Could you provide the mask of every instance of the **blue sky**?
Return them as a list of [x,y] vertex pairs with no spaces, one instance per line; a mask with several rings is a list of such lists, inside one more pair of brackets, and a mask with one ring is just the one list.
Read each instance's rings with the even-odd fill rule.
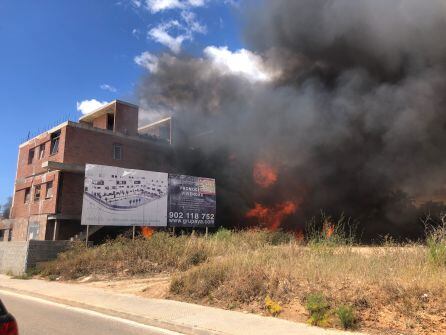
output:
[[[44,131],[69,118],[75,120],[97,103],[118,99],[136,102],[134,94],[135,86],[147,66],[142,56],[155,56],[160,52],[178,53],[183,52],[202,57],[204,48],[214,45],[213,54],[224,61],[243,47],[240,31],[239,10],[236,0],[83,0],[71,1],[49,0],[32,1],[0,0],[0,87],[1,113],[0,132],[2,147],[2,162],[0,166],[0,202],[3,203],[12,192],[17,160],[18,145],[25,140],[29,132],[33,135]],[[139,57],[140,62],[134,62]]]

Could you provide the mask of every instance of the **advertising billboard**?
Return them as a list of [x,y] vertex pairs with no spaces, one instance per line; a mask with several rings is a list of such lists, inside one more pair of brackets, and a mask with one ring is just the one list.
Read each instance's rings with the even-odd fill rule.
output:
[[214,179],[173,174],[169,174],[168,205],[168,225],[172,227],[207,227],[215,225],[216,207],[216,188]]
[[85,178],[85,186],[83,200],[82,225],[136,226],[149,226],[160,227],[167,226],[168,174],[164,173],[87,164]]
[[83,201],[82,220],[82,225],[121,226],[182,227],[209,227],[215,225],[216,207],[216,188],[214,179],[182,175],[105,166],[87,164],[86,169]]

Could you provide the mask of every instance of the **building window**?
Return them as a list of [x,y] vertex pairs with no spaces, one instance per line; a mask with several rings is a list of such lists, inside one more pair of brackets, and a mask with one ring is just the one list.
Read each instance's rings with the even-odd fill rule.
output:
[[28,160],[28,164],[32,164],[33,160],[34,160],[35,152],[35,148],[29,150]]
[[29,203],[30,201],[30,196],[31,190],[30,188],[26,188],[25,191],[24,199],[24,203]]
[[107,114],[107,129],[113,131],[114,129],[114,115],[112,114]]
[[45,144],[41,144],[39,147],[39,158],[40,160],[44,158],[45,154]]
[[116,160],[121,160],[122,158],[122,145],[120,144],[114,144],[113,147],[113,159]]
[[41,195],[41,185],[37,185],[35,186],[34,187],[34,200],[35,202],[40,201]]
[[50,154],[52,155],[57,154],[59,150],[59,145],[61,132],[60,130],[51,134],[51,139]]
[[51,181],[46,184],[46,199],[49,199],[53,197],[53,182]]

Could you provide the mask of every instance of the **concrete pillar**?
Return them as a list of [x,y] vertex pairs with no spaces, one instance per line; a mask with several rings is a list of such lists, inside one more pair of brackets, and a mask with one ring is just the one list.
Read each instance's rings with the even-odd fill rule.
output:
[[53,237],[53,241],[56,241],[57,239],[58,222],[58,220],[57,219],[55,220],[54,221]]

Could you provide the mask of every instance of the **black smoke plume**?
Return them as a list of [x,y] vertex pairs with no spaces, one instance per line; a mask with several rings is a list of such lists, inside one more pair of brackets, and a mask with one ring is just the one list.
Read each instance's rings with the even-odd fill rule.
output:
[[[261,56],[264,68],[272,75],[270,81],[254,81],[240,75],[220,70],[210,59],[159,55],[157,70],[143,78],[139,90],[142,106],[149,110],[166,111],[174,115],[177,129],[178,163],[185,172],[217,177],[219,200],[219,224],[241,227],[247,224],[244,214],[257,201],[271,205],[290,199],[299,203],[299,210],[284,222],[284,229],[297,227],[321,210],[337,216],[342,213],[359,221],[365,237],[370,238],[389,233],[401,237],[417,237],[422,231],[419,203],[426,201],[443,201],[446,182],[446,38],[446,3],[441,0],[273,0],[242,3],[246,47]],[[259,189],[252,180],[252,169],[256,161],[266,161],[277,169],[278,181],[267,189]]]

